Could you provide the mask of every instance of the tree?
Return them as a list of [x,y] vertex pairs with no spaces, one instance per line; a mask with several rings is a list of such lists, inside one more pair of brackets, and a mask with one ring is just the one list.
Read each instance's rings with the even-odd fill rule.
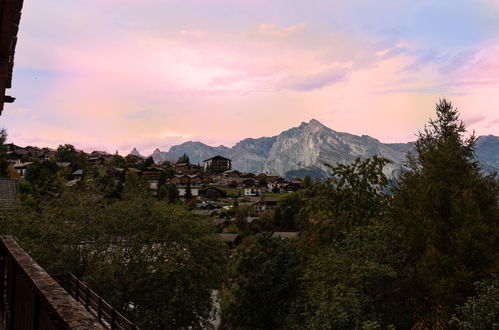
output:
[[187,184],[185,190],[185,196],[184,196],[186,200],[191,200],[193,196],[192,197],[192,192],[190,182],[187,182]]
[[289,297],[292,293],[296,280],[293,270],[297,265],[298,260],[295,249],[290,240],[276,239],[272,238],[270,233],[263,233],[255,236],[252,241],[239,248],[230,265],[230,277],[221,294],[222,298],[222,307],[224,326],[228,329],[274,329],[281,325],[288,310]]
[[181,157],[180,156],[176,163],[179,164],[190,164],[190,160],[188,156],[184,153]]
[[141,167],[143,170],[154,165],[155,163],[152,157],[148,157],[144,162]]
[[179,192],[176,185],[171,183],[167,183],[169,184],[162,185],[159,191],[159,198],[166,201],[168,204],[175,203],[179,200]]
[[36,162],[28,166],[26,171],[25,178],[33,187],[36,194],[44,199],[48,199],[59,193],[63,190],[63,185],[65,173],[57,164],[55,161],[44,161],[42,162]]
[[15,235],[22,245],[35,260],[50,273],[72,273],[85,281],[89,286],[118,310],[143,329],[192,329],[207,328],[213,314],[212,291],[219,288],[224,272],[226,260],[225,248],[217,239],[214,227],[209,220],[197,217],[180,205],[169,205],[157,202],[149,193],[138,190],[121,201],[108,201],[103,198],[98,186],[89,181],[65,190],[60,194],[33,207],[25,204],[13,212],[0,214],[0,227],[3,234]]
[[7,150],[5,146],[7,135],[6,131],[2,128],[0,131],[0,178],[10,177],[9,176],[9,163],[7,159]]
[[401,327],[410,327],[415,322],[430,327],[445,326],[455,305],[464,303],[465,298],[473,292],[473,283],[486,277],[488,272],[497,271],[498,263],[497,247],[499,243],[497,198],[499,191],[498,182],[494,175],[484,176],[475,160],[475,137],[464,138],[465,128],[452,104],[444,99],[439,102],[436,107],[437,118],[430,121],[423,131],[419,133],[418,139],[406,165],[407,169],[401,174],[399,186],[395,188],[392,211],[393,226],[399,230],[403,239],[400,250],[405,251],[407,258],[405,266],[402,270],[403,277],[400,283],[401,301],[400,307],[412,312],[415,316],[414,320],[401,320]]
[[490,329],[495,330],[499,329],[499,280],[496,275],[492,279],[482,281],[475,283],[476,295],[468,298],[464,305],[457,307],[456,314],[453,315],[450,324],[461,330],[486,330]]
[[375,329],[390,325],[390,320],[385,317],[385,313],[390,310],[390,296],[394,282],[397,278],[397,270],[402,259],[394,245],[396,239],[395,234],[386,220],[388,215],[387,208],[389,197],[385,194],[387,180],[382,171],[387,161],[381,158],[374,157],[366,160],[358,159],[351,164],[340,164],[332,168],[333,177],[332,183],[316,183],[297,193],[288,196],[280,204],[283,219],[290,217],[301,223],[304,231],[298,245],[300,254],[299,279],[297,293],[291,303],[291,311],[286,318],[285,328],[294,329]]
[[73,145],[69,144],[64,144],[66,145],[59,145],[56,152],[56,160],[60,162],[73,162],[76,158],[78,153],[75,149]]

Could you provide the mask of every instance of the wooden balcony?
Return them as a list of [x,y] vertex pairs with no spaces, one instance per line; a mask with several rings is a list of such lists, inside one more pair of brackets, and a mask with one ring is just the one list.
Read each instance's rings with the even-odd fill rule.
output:
[[86,310],[84,306],[77,301],[69,294],[31,258],[17,243],[11,236],[0,236],[0,329],[45,329],[49,330],[64,329],[105,329],[91,313]]

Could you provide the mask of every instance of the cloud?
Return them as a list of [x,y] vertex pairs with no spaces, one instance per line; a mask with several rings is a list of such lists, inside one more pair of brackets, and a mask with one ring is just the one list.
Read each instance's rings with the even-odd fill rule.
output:
[[275,24],[260,24],[257,30],[257,34],[265,36],[273,37],[277,37],[281,38],[288,37],[304,30],[308,26],[304,23],[298,24],[286,27],[280,27]]
[[147,110],[137,111],[139,112],[132,113],[126,116],[126,119],[133,120],[148,120],[152,119],[153,113],[153,111],[149,109],[145,109]]
[[349,70],[344,68],[332,68],[317,73],[299,76],[291,76],[284,79],[281,83],[282,87],[290,90],[299,91],[308,91],[325,88],[326,87],[346,80]]
[[198,38],[198,39],[204,37],[206,34],[206,32],[200,29],[191,29],[187,30],[183,30],[179,31],[179,34],[183,36],[189,37]]
[[466,123],[466,125],[470,126],[477,123],[481,122],[486,119],[487,119],[487,116],[483,115],[473,115],[466,117],[462,120]]

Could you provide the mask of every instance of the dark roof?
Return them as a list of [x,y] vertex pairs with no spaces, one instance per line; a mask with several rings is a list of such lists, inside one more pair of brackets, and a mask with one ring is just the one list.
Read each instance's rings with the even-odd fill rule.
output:
[[230,159],[223,157],[219,155],[212,157],[203,161],[204,162],[206,162],[210,160],[226,160],[231,161]]
[[299,233],[297,232],[274,232],[272,235],[273,238],[297,238],[299,235]]
[[5,102],[11,103],[15,98],[5,95],[5,91],[7,88],[11,88],[15,49],[17,41],[17,36],[23,3],[23,0],[2,0],[0,3],[0,79],[0,115],[2,111]]
[[16,179],[4,178],[0,178],[0,209],[4,209],[13,207],[19,200],[19,189],[18,180]]
[[220,233],[219,235],[218,233],[219,239],[223,242],[236,242],[237,239],[241,237],[240,236],[239,234],[232,234],[224,233]]

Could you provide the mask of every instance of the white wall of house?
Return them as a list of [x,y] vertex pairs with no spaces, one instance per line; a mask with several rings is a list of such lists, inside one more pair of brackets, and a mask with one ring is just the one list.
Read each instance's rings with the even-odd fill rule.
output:
[[[199,196],[199,189],[197,188],[191,188],[191,193],[193,197]],[[186,190],[186,188],[178,188],[179,194],[181,197],[185,196]]]

